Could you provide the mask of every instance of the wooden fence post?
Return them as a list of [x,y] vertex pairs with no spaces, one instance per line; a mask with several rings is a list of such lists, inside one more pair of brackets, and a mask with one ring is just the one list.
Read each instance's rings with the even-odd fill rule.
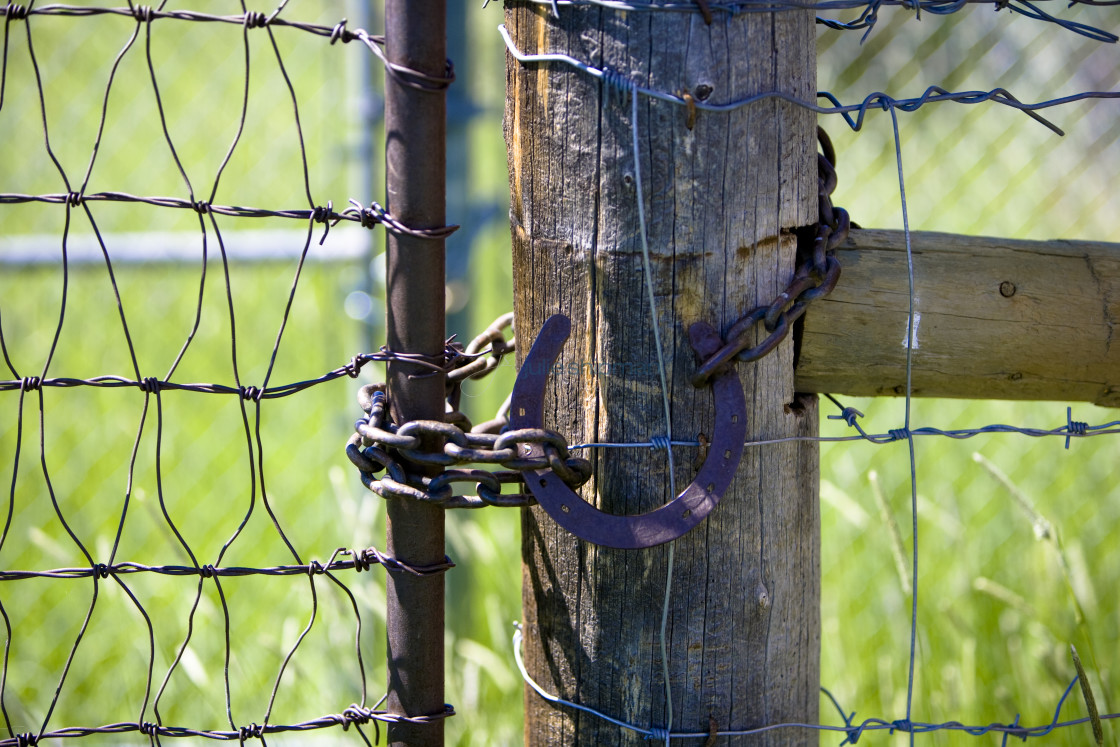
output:
[[[792,276],[796,241],[790,229],[817,222],[815,115],[771,100],[728,113],[699,113],[692,124],[685,108],[643,96],[637,105],[643,195],[636,192],[629,105],[594,78],[567,65],[519,62],[509,58],[505,127],[509,153],[516,323],[521,359],[545,319],[558,311],[571,316],[573,331],[549,383],[545,423],[575,442],[642,442],[665,432],[650,311],[643,277],[637,199],[644,199],[657,309],[670,381],[674,437],[712,436],[712,390],[695,390],[688,381],[696,366],[685,332],[691,323],[705,320],[722,332],[746,310],[771,300]],[[747,448],[732,488],[704,523],[676,542],[667,641],[673,731],[698,732],[747,728],[785,721],[817,722],[819,695],[819,564],[818,451],[815,441]],[[667,546],[634,551],[604,549],[576,539],[537,508],[523,512],[524,652],[529,674],[547,690],[644,729],[669,726],[659,638],[667,569]],[[509,2],[505,21],[515,44],[525,53],[563,53],[648,87],[715,103],[777,89],[809,101],[815,97],[815,44],[813,12],[745,13],[706,25],[699,13],[618,11],[594,6],[561,6],[558,20],[547,5]],[[748,402],[748,439],[816,435],[816,397],[795,395],[792,340],[755,365],[737,364]],[[595,473],[581,495],[605,511],[626,515],[647,511],[670,500],[665,451],[618,449],[591,452]],[[563,706],[553,706],[526,689],[526,742],[530,744],[638,744],[643,736]],[[742,743],[816,745],[816,732],[787,728]],[[698,450],[674,449],[678,493],[694,476]]]

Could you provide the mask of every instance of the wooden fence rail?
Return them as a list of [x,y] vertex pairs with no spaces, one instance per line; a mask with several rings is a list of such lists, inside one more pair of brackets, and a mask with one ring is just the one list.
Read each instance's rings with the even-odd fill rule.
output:
[[[912,371],[913,395],[929,397],[1085,401],[1116,408],[1120,402],[1120,244],[1060,240],[1040,242],[916,232],[911,234],[915,276],[915,352]],[[796,387],[802,391],[874,396],[905,393],[906,336],[909,300],[905,238],[901,231],[854,230],[838,255],[844,270],[835,291],[807,310],[796,371]]]

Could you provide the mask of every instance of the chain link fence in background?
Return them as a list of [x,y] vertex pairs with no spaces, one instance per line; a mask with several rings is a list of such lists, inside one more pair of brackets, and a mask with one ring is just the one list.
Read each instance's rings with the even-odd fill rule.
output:
[[[990,104],[929,106],[901,117],[911,229],[1041,240],[1054,238],[1116,240],[1120,196],[1112,186],[1114,167],[1120,160],[1120,122],[1114,105],[1107,101],[1084,101],[1040,112],[1067,133],[1062,138],[1018,111]],[[882,10],[877,24],[861,43],[863,31],[841,32],[818,26],[818,89],[830,91],[846,103],[860,100],[876,90],[898,98],[919,96],[931,85],[954,91],[1006,89],[1023,102],[1037,102],[1081,92],[1114,90],[1120,78],[1120,59],[1115,46],[986,3],[968,6],[950,15],[921,14],[899,7]],[[868,227],[901,228],[894,146],[888,116],[868,116],[866,132],[851,133],[838,118],[823,117],[840,153],[838,201],[850,208],[853,219]],[[1114,7],[1062,6],[1060,16],[1115,31]]]

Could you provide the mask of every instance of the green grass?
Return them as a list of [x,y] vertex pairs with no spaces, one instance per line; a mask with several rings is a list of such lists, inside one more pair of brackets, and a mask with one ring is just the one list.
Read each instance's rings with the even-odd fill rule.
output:
[[[917,441],[920,580],[914,720],[1043,724],[1074,673],[1069,644],[1077,645],[1103,711],[1120,709],[1114,664],[1120,613],[1111,593],[1120,583],[1115,439],[1040,439],[988,434],[965,442],[926,437]],[[255,503],[249,520],[222,563],[262,566],[294,562],[264,508],[265,497],[301,558],[325,561],[337,547],[384,546],[383,504],[362,488],[342,449],[359,411],[354,392],[379,373],[368,369],[358,382],[346,378],[261,405],[264,493],[250,481],[250,453],[237,397],[164,391],[158,481],[155,400],[149,402],[117,559],[152,564],[190,564],[163,514],[169,516],[201,563],[211,562]],[[857,718],[905,716],[911,563],[909,462],[905,444],[842,443],[822,446],[822,681]],[[1078,114],[1079,129],[1052,152],[1026,119],[975,107],[903,119],[914,227],[1041,238],[1059,235],[1106,239],[1111,201],[1098,161],[1116,163],[1117,147],[1099,113]],[[486,510],[448,515],[448,552],[458,565],[447,576],[447,697],[460,714],[447,723],[448,744],[516,744],[521,738],[522,685],[510,651],[511,622],[521,616],[518,512]],[[119,523],[145,396],[137,390],[81,388],[44,390],[45,458],[60,512],[95,559],[107,563]],[[164,22],[153,26],[153,45],[171,131],[197,194],[208,197],[217,166],[233,137],[240,104],[241,30]],[[0,584],[0,598],[13,626],[6,703],[15,731],[35,731],[43,719],[93,594],[91,580],[30,580]],[[68,174],[85,172],[110,63],[135,26],[127,20],[36,19],[32,23],[45,77],[52,143]],[[115,583],[106,580],[50,726],[135,721],[144,698],[149,634],[142,615]],[[231,707],[236,724],[262,723],[281,662],[310,618],[312,601],[306,577],[223,580],[229,606]],[[354,159],[353,103],[344,97],[361,51],[277,31],[300,103],[314,199],[342,205],[361,181]],[[365,263],[309,263],[304,269],[270,383],[316,377],[383,342],[376,316],[355,321],[343,314],[343,299],[370,284]],[[252,35],[253,82],[247,135],[238,147],[215,201],[274,207],[306,207],[289,105],[265,36]],[[185,196],[185,188],[162,139],[140,46],[124,59],[92,188]],[[317,621],[282,679],[270,721],[288,723],[340,711],[361,694],[349,600],[319,578]],[[114,267],[141,376],[165,376],[194,323],[202,262],[197,264]],[[134,375],[106,267],[71,267],[64,324],[48,376]],[[38,399],[26,398],[11,529],[0,552],[3,568],[40,569],[86,564],[56,515],[40,464]],[[198,604],[190,648],[159,703],[165,723],[214,728],[227,726],[223,679],[225,644],[221,599],[208,581]],[[463,83],[489,114],[469,125],[471,200],[502,203],[505,191],[500,116],[504,60],[494,29],[501,11],[470,7],[469,24],[479,43]],[[0,311],[5,343],[20,376],[40,375],[58,323],[63,277],[57,264],[0,272]],[[20,26],[14,23],[7,95],[0,118],[0,191],[63,192],[45,154]],[[263,383],[296,264],[232,262],[229,279],[235,305],[238,371],[243,385]],[[864,225],[897,226],[892,144],[882,115],[858,137],[832,130],[841,152],[838,200]],[[212,236],[199,331],[173,376],[178,382],[234,382],[226,286]],[[511,303],[508,232],[501,217],[473,236],[462,336],[481,329]],[[137,574],[125,580],[152,620],[155,691],[177,654],[198,580]],[[914,402],[912,426],[967,427],[997,422],[1051,428],[1065,423],[1065,403]],[[896,79],[868,81],[869,55],[890,55],[904,31],[897,22],[876,32],[843,76],[822,65],[822,86],[864,94],[872,88],[923,88],[927,67],[905,58],[885,67]],[[385,679],[383,571],[344,575],[359,607],[370,704],[382,695]],[[108,232],[199,228],[191,212],[96,205],[97,225]],[[63,206],[21,206],[0,210],[0,233],[61,235]],[[476,419],[488,418],[512,385],[512,367],[466,387],[465,405]],[[0,485],[12,481],[19,411],[18,394],[0,395]],[[902,401],[846,401],[864,411],[871,431],[902,426]],[[332,729],[271,744],[359,743],[356,736]],[[334,23],[338,10],[293,2],[287,14]],[[917,737],[922,745],[999,743],[945,732]],[[1041,744],[1080,745],[1091,739],[1088,725],[1053,734]],[[1115,419],[1111,412],[1076,404],[1074,418],[1092,423]],[[1064,55],[1060,36],[1031,63],[1046,66]],[[268,220],[248,227],[291,227],[293,248],[302,246],[302,225]],[[865,734],[860,744],[905,743],[906,735]],[[965,86],[965,64],[930,74]],[[1086,707],[1075,690],[1062,718],[1083,716]],[[919,49],[932,60],[949,41],[934,36]],[[1081,160],[1054,179],[1041,179],[1072,155]],[[135,735],[82,743],[142,744]],[[848,434],[842,423],[825,420],[825,434]],[[840,723],[830,705],[821,702],[825,723]],[[81,47],[65,41],[94,24]],[[843,59],[840,48],[823,36],[825,53]],[[1000,469],[1023,496],[1017,497],[992,471]],[[219,219],[226,234],[246,223]],[[78,214],[73,230],[89,233]],[[963,125],[970,137],[949,138]]]

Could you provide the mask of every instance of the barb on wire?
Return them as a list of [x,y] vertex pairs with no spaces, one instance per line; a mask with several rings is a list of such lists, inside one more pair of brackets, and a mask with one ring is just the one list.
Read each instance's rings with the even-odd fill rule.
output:
[[346,730],[351,726],[355,727],[367,745],[371,744],[359,727],[371,723],[407,723],[424,725],[457,715],[452,705],[447,704],[441,712],[426,715],[408,716],[353,704],[336,714],[331,714],[293,724],[251,724],[226,730],[202,729],[166,725],[144,721],[138,722],[122,722],[93,727],[66,727],[35,734],[19,734],[0,740],[0,747],[29,747],[50,739],[61,739],[92,736],[137,733],[150,737],[163,737],[174,738],[191,737],[222,741],[244,741],[251,738],[262,739],[267,735],[308,732],[335,727]]
[[0,193],[0,205],[32,203],[57,204],[80,206],[100,202],[143,204],[158,207],[193,210],[201,215],[217,215],[240,218],[284,218],[326,224],[329,228],[343,221],[355,222],[365,228],[381,225],[390,231],[420,238],[441,239],[448,237],[460,227],[455,225],[424,229],[410,227],[395,217],[377,202],[372,202],[369,207],[364,207],[356,200],[349,200],[351,207],[339,212],[333,211],[333,203],[306,209],[270,209],[254,207],[221,205],[206,201],[162,196],[138,196],[122,192],[105,191],[86,194],[78,192],[33,195],[17,193]]
[[[968,725],[954,721],[938,723],[916,722],[903,719],[889,720],[878,718],[869,718],[857,725],[853,724],[855,712],[847,715],[833,695],[822,687],[822,692],[832,701],[844,722],[843,726],[793,722],[771,724],[749,729],[731,729],[712,731],[681,731],[667,732],[661,729],[651,729],[628,723],[590,707],[564,699],[547,691],[529,675],[522,658],[521,647],[524,635],[521,624],[515,622],[512,641],[515,663],[525,683],[541,698],[551,703],[585,713],[651,740],[667,741],[673,739],[707,739],[713,736],[750,736],[781,730],[808,730],[840,733],[846,735],[842,745],[855,744],[865,732],[885,731],[892,734],[897,731],[915,734],[948,731],[960,732],[977,737],[995,733],[1025,740],[1032,737],[1043,737],[1060,728],[1067,728],[1093,722],[1090,717],[1060,721],[1060,713],[1067,698],[1078,679],[1076,675],[1062,694],[1050,723],[1031,727],[1020,726],[1017,719],[1009,724]],[[1099,716],[1100,720],[1120,719],[1120,712]]]
[[[1062,130],[1036,112],[1042,110],[1084,100],[1120,98],[1120,91],[1086,91],[1033,103],[1022,102],[1005,89],[997,88],[987,91],[950,91],[938,86],[930,86],[920,97],[899,99],[882,92],[875,92],[866,96],[860,104],[843,104],[829,92],[819,92],[818,96],[829,101],[834,106],[821,106],[781,91],[764,92],[724,103],[694,100],[690,103],[683,96],[642,86],[635,86],[634,90],[642,95],[687,107],[692,106],[700,110],[726,112],[766,100],[781,100],[819,114],[840,114],[854,132],[862,129],[865,116],[869,110],[897,111],[912,112],[931,103],[954,102],[964,104],[978,104],[990,101],[1022,111],[1059,135],[1065,135]],[[607,72],[564,53],[527,54],[521,51],[515,44],[504,25],[499,25],[499,31],[510,54],[522,64],[560,62],[601,80],[609,78]]]
[[[989,5],[998,10],[1006,9],[1034,20],[1052,23],[1064,29],[1093,40],[1105,43],[1115,43],[1118,39],[1117,35],[1099,27],[1050,14],[1029,0],[816,0],[772,0],[768,2],[713,2],[703,0],[703,5],[698,7],[698,0],[668,0],[664,2],[628,2],[624,0],[519,0],[531,4],[551,6],[554,16],[559,17],[560,8],[576,8],[582,6],[590,6],[625,12],[660,12],[701,13],[709,25],[715,12],[729,19],[742,14],[755,13],[774,13],[793,10],[835,11],[859,10],[858,18],[848,21],[818,17],[816,23],[837,30],[851,30],[866,29],[864,39],[877,23],[879,11],[885,7],[895,7],[915,11],[915,17],[920,19],[923,12],[933,15],[949,15],[970,6]],[[1101,3],[1082,0],[1072,0],[1066,6],[1116,4],[1113,2]]]
[[250,11],[239,14],[220,15],[188,10],[153,8],[148,6],[122,7],[82,7],[58,4],[45,5],[37,8],[10,3],[0,9],[0,16],[12,20],[24,20],[32,16],[48,16],[81,18],[105,15],[112,15],[131,18],[145,24],[161,20],[171,20],[239,25],[247,29],[289,28],[306,32],[328,39],[329,43],[360,41],[380,60],[388,73],[402,84],[419,90],[432,91],[444,90],[455,81],[454,64],[448,59],[444,75],[430,75],[403,65],[390,62],[384,52],[385,38],[362,29],[348,30],[346,18],[331,26],[289,20],[279,17],[284,2],[272,14]]
[[32,376],[0,381],[0,392],[10,391],[27,392],[53,388],[66,389],[80,387],[109,388],[135,388],[148,393],[178,391],[198,393],[234,395],[251,402],[287,397],[313,387],[345,377],[356,378],[366,365],[373,362],[405,361],[419,365],[434,371],[457,371],[468,366],[473,373],[455,379],[460,384],[465,379],[484,375],[498,366],[502,357],[512,351],[513,341],[474,352],[467,352],[449,343],[441,357],[431,357],[396,352],[383,347],[377,352],[354,355],[349,362],[316,378],[286,384],[260,387],[250,385],[207,383],[183,383],[152,377],[137,379],[119,375],[104,375],[83,379],[64,377],[48,377]]
[[[833,395],[825,394],[842,412],[838,415],[829,415],[826,419],[843,421],[856,430],[859,435],[845,436],[798,436],[748,441],[744,444],[749,447],[756,447],[795,442],[823,442],[828,443],[862,441],[878,445],[883,445],[906,440],[909,436],[920,437],[943,437],[959,440],[966,440],[980,435],[995,434],[1013,434],[1036,438],[1055,437],[1067,439],[1120,434],[1120,419],[1095,425],[1074,421],[1052,429],[1046,429],[1000,424],[992,424],[973,428],[943,429],[927,426],[923,427],[890,429],[884,432],[870,432],[864,429],[858,419],[865,415],[857,409],[842,405]],[[647,449],[653,446],[650,442],[635,441],[631,442],[592,442],[573,444],[568,447],[570,451],[599,448],[624,448]],[[682,439],[671,442],[673,446],[695,447],[702,448],[706,445],[701,440]]]
[[[440,564],[417,566],[394,558],[373,547],[361,550],[338,548],[326,564],[313,560],[306,564],[264,567],[220,566],[149,565],[125,561],[106,564],[98,563],[88,567],[59,568],[41,571],[13,570],[0,570],[0,581],[15,581],[42,578],[75,580],[96,577],[103,579],[140,573],[151,573],[159,575],[208,578],[221,577],[321,575],[342,570],[367,571],[374,565],[381,565],[387,572],[404,572],[418,576],[439,575],[456,566],[448,557]],[[348,560],[338,559],[339,555],[350,556]]]

